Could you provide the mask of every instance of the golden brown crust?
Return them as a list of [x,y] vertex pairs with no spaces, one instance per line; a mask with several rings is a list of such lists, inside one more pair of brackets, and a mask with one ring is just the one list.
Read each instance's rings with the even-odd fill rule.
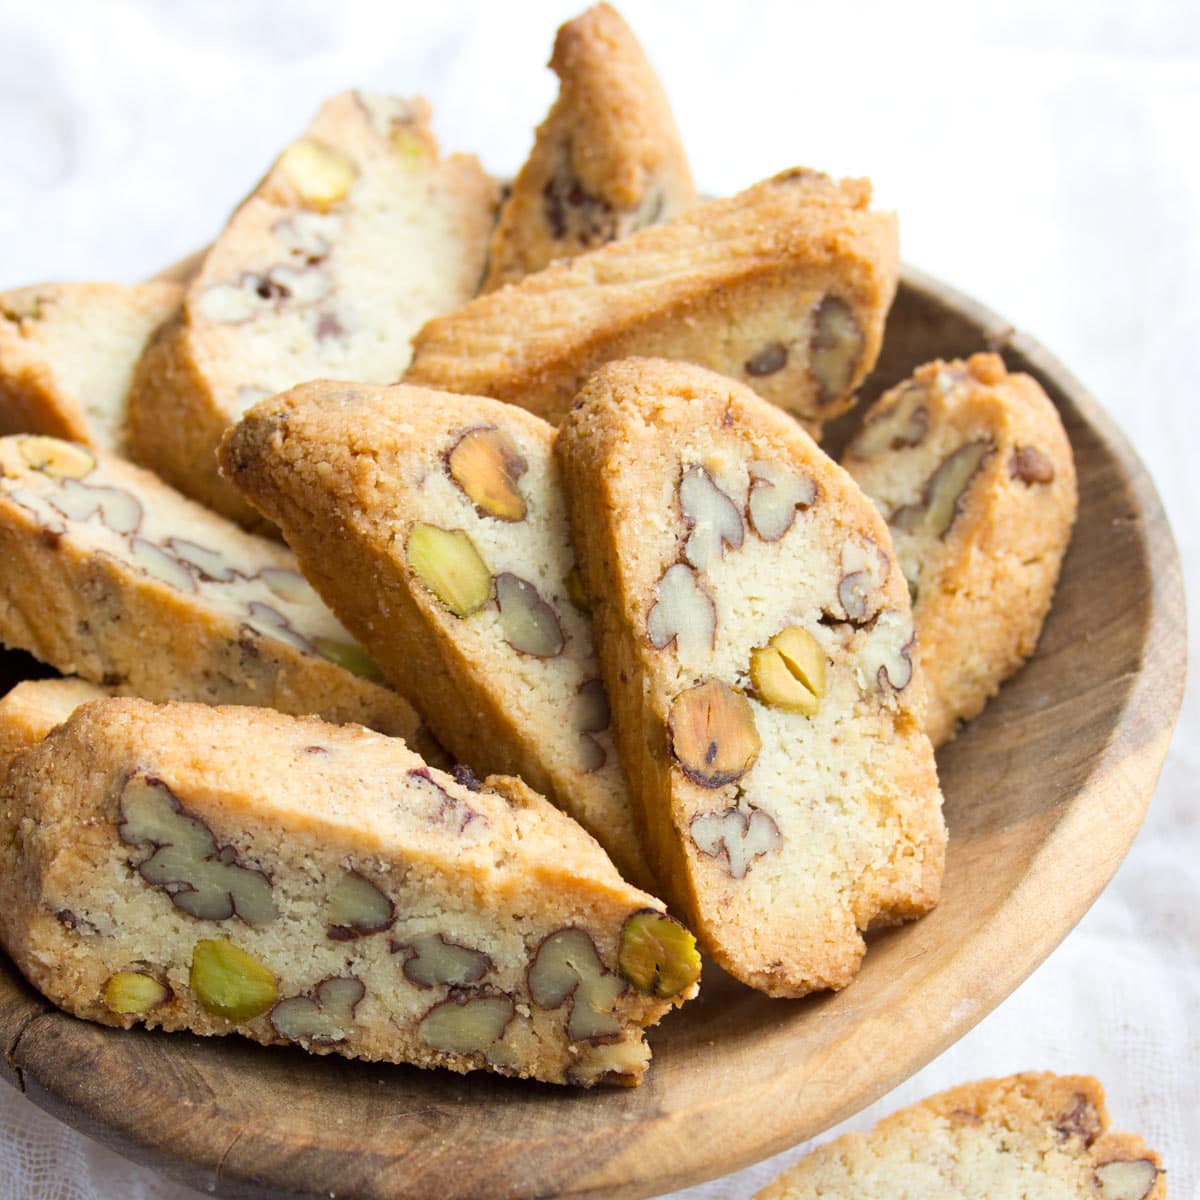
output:
[[491,242],[486,292],[541,269],[556,259],[571,257],[648,225],[667,220],[696,201],[695,189],[667,98],[650,64],[629,27],[611,6],[601,3],[559,28],[550,65],[560,79],[560,93],[538,131],[532,152],[513,183]]
[[[815,172],[792,169],[731,198],[696,206],[673,220],[547,268],[426,324],[417,336],[406,382],[463,393],[489,395],[524,407],[557,424],[587,375],[603,363],[631,355],[660,357],[696,363],[750,383],[760,395],[816,425],[850,406],[853,392],[875,362],[897,280],[898,252],[895,217],[870,210],[867,181],[833,181]],[[820,333],[830,347],[820,361],[828,370],[825,391],[813,376],[814,343]],[[830,314],[836,319],[831,327],[816,327]]]
[[53,729],[67,720],[78,706],[112,693],[80,679],[24,680],[0,698],[0,779],[2,779],[9,763],[20,751],[42,740]]

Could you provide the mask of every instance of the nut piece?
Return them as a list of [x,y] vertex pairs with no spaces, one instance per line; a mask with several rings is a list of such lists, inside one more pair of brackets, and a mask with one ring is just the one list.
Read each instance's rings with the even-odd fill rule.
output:
[[110,976],[103,988],[103,1002],[110,1012],[121,1015],[136,1015],[144,1013],[168,1000],[171,996],[171,991],[163,982],[148,973],[137,971],[122,971]]
[[375,884],[354,869],[344,873],[329,895],[326,906],[327,937],[334,941],[344,942],[387,930],[395,921],[395,911],[393,903]]
[[1114,1160],[1098,1166],[1095,1173],[1101,1196],[1106,1200],[1143,1200],[1154,1187],[1159,1171],[1150,1159],[1131,1160]]
[[1085,1094],[1076,1093],[1073,1107],[1059,1116],[1054,1129],[1065,1138],[1077,1136],[1082,1139],[1085,1147],[1090,1147],[1104,1130],[1095,1106]]
[[143,512],[142,505],[133,495],[118,488],[86,484],[72,478],[64,478],[60,489],[53,494],[50,500],[52,505],[69,518],[83,522],[97,515],[102,524],[117,534],[132,534],[141,526]]
[[621,978],[605,969],[591,937],[584,929],[572,926],[548,935],[541,944],[528,972],[529,993],[536,1004],[547,1011],[555,1010],[571,998],[571,1010],[566,1033],[572,1042],[613,1037],[620,1033],[620,1022],[613,1010],[617,999],[627,987]]
[[887,563],[886,557],[871,541],[864,545],[855,541],[849,541],[843,547],[841,562],[842,575],[838,585],[838,596],[848,621],[854,624],[862,624],[868,621],[875,611],[878,603],[876,594],[884,581]]
[[664,649],[674,641],[677,655],[681,663],[705,660],[714,648],[716,631],[716,613],[713,601],[698,580],[694,570],[682,563],[675,563],[667,569],[656,587],[656,599],[647,617],[647,635],[655,649]]
[[190,986],[198,1001],[209,1014],[236,1023],[249,1021],[268,1011],[278,1000],[277,982],[272,972],[255,957],[226,939],[201,939],[194,947],[189,979]]
[[313,639],[312,646],[320,656],[332,662],[355,675],[376,682],[384,682],[384,676],[377,663],[356,643],[322,636]]
[[724,545],[736,550],[743,545],[744,529],[739,511],[729,496],[719,488],[704,467],[692,466],[682,476],[679,486],[680,509],[690,530],[683,552],[684,559],[698,570],[704,571],[723,556]]
[[719,679],[709,679],[677,695],[671,706],[668,722],[673,753],[686,775],[702,787],[713,789],[722,787],[739,779],[752,767],[761,748],[761,741],[755,725],[753,709],[744,695]]
[[490,1058],[515,1012],[515,1006],[511,997],[504,994],[453,996],[433,1006],[419,1024],[418,1036],[433,1048],[448,1054],[486,1053]]
[[296,996],[278,1002],[271,1013],[271,1024],[280,1035],[294,1041],[304,1040],[324,1044],[332,1044],[346,1040],[354,1021],[354,1011],[365,995],[365,986],[354,976],[339,976],[326,979],[317,985],[314,996]]
[[889,519],[889,525],[904,532],[940,537],[945,535],[962,509],[963,502],[970,483],[992,450],[992,443],[985,439],[966,443],[947,456],[927,480],[919,503],[902,506],[895,511]]
[[460,619],[477,611],[490,599],[492,582],[491,575],[468,535],[462,530],[447,531],[418,521],[410,529],[406,543],[406,554],[412,570],[439,601]]
[[524,520],[527,514],[527,503],[517,487],[517,481],[529,468],[508,433],[494,427],[484,427],[471,430],[461,436],[447,455],[446,464],[452,478],[483,514],[514,523]]
[[764,703],[811,717],[818,711],[820,700],[826,693],[826,655],[811,633],[797,626],[789,626],[774,636],[766,646],[752,651],[750,662],[751,679],[758,696]]
[[309,642],[296,631],[286,616],[270,605],[254,600],[247,607],[246,627],[261,635],[283,641],[304,652],[309,652],[313,649]]
[[866,636],[863,647],[859,653],[857,673],[860,686],[865,690],[875,685],[884,692],[889,688],[898,692],[908,685],[913,675],[912,654],[915,643],[915,634],[911,616],[896,610],[887,610],[881,613]]
[[493,967],[492,959],[485,953],[448,940],[440,933],[419,936],[406,943],[397,941],[392,942],[392,953],[404,953],[403,973],[410,982],[422,988],[446,985],[457,987],[476,983],[483,979]]
[[212,832],[202,821],[184,813],[176,797],[162,781],[141,775],[131,777],[125,786],[120,803],[121,819],[117,832],[127,846],[153,846],[153,852],[136,866],[145,881],[167,892],[175,906],[197,919],[224,920],[236,915],[249,925],[267,924],[277,916],[269,880],[261,871],[241,866],[231,846],[218,847]]
[[586,772],[598,770],[605,764],[607,753],[591,734],[602,732],[610,726],[611,714],[607,693],[602,680],[597,678],[584,682],[577,691],[572,717],[573,728],[581,734],[581,745],[582,769]]
[[770,542],[777,541],[786,534],[794,522],[796,510],[808,508],[816,501],[818,488],[815,481],[809,477],[797,474],[778,464],[765,461],[757,461],[749,464],[750,486],[748,497],[748,515],[751,526],[761,539]]
[[564,577],[563,581],[570,603],[579,611],[586,614],[591,613],[591,605],[583,585],[582,578],[577,564],[573,564],[571,568]]
[[[188,566],[193,568],[202,580],[226,583],[233,581],[239,574],[227,561],[221,553],[187,539],[171,537],[167,540],[166,547],[171,554]],[[263,571],[263,577],[265,582],[267,572]]]
[[779,848],[782,844],[782,836],[773,818],[765,810],[740,804],[721,811],[698,815],[690,823],[691,839],[703,854],[723,861],[731,877],[735,879],[744,879],[755,859]]
[[[303,604],[315,602],[318,598],[315,592],[299,572],[284,568],[264,568],[259,573],[259,577],[276,597],[286,603]],[[231,571],[231,576],[236,573]]]
[[920,444],[928,434],[930,423],[928,410],[924,402],[927,396],[926,389],[920,384],[911,382],[904,385],[895,402],[869,420],[848,447],[847,456],[862,459],[869,459],[886,450],[895,450]]
[[89,474],[97,465],[94,455],[84,447],[52,437],[42,436],[29,436],[21,439],[18,444],[21,456],[30,467],[55,478],[80,480]]
[[358,167],[353,160],[329,144],[311,137],[304,137],[292,143],[281,154],[278,165],[297,192],[305,205],[323,212],[346,197],[359,174]]
[[1037,448],[1030,446],[1015,448],[1010,459],[1009,467],[1010,477],[1017,479],[1029,486],[1036,484],[1048,484],[1055,479],[1055,471],[1053,461]]
[[545,658],[558,656],[564,646],[564,639],[555,610],[542,599],[534,585],[512,573],[504,572],[496,577],[496,595],[504,638],[511,647],[522,653]]
[[406,777],[422,791],[428,793],[433,803],[428,810],[427,817],[431,825],[439,825],[459,834],[463,833],[471,822],[478,821],[481,829],[487,825],[487,818],[460,798],[455,796],[434,779],[428,767],[410,769]]
[[198,588],[192,575],[183,564],[155,543],[139,536],[134,536],[130,543],[131,558],[150,576],[185,593],[195,593]]
[[779,342],[769,343],[743,364],[746,375],[753,377],[759,377],[772,375],[783,369],[786,365],[788,360],[788,351],[786,346]]
[[700,976],[701,962],[694,937],[688,929],[668,915],[653,908],[634,912],[626,921],[621,934],[618,963],[620,971],[640,992],[665,999],[678,995],[692,986]]
[[864,336],[852,309],[846,302],[836,296],[826,296],[815,309],[813,320],[813,331],[809,346],[810,369],[818,390],[818,403],[823,405],[832,403],[844,397],[849,390],[855,371],[863,352]]
[[589,1045],[571,1067],[567,1076],[569,1082],[578,1086],[591,1086],[600,1081],[628,1086],[636,1086],[649,1062],[649,1048],[636,1036],[616,1041]]

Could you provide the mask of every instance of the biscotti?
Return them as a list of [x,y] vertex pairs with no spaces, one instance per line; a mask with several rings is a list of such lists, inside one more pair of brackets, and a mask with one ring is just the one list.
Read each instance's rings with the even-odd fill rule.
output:
[[292,713],[314,713],[335,721],[357,721],[393,735],[411,737],[420,731],[417,715],[398,693],[384,685],[375,666],[301,577],[292,554],[273,540],[254,536],[179,495],[148,472],[100,451],[42,436],[22,435],[0,441],[0,643],[26,650],[61,672],[151,699],[268,706]]
[[864,180],[833,181],[819,173],[798,169],[782,173],[730,199],[695,206],[678,217],[539,272],[428,323],[417,336],[406,381],[440,389],[491,396],[525,407],[555,424],[566,413],[586,376],[601,364],[630,355],[656,356],[700,364],[742,381],[815,428],[853,403],[853,392],[876,361],[899,270],[895,216],[870,209],[870,185]]
[[252,524],[257,516],[217,474],[215,452],[222,434],[253,402],[311,378],[335,377],[392,383],[409,362],[411,337],[427,318],[452,309],[474,295],[482,279],[498,194],[496,184],[469,155],[439,159],[426,103],[352,91],[327,101],[303,136],[286,149],[209,250],[188,288],[181,315],[158,334],[138,368],[131,400],[130,443],[134,456],[177,488],[236,520]]
[[0,796],[0,933],[16,964],[49,999],[77,1015],[115,1026],[134,1024],[211,1035],[238,1032],[263,1043],[296,1043],[313,1052],[509,1074],[557,1083],[639,1082],[650,1056],[642,1031],[695,993],[700,962],[689,934],[650,896],[627,885],[593,839],[516,778],[442,774],[398,741],[358,727],[339,727],[264,711],[111,699],[87,705],[45,741],[16,758]]
[[1138,1135],[1111,1130],[1102,1086],[1092,1077],[1027,1073],[955,1087],[884,1119],[868,1134],[850,1133],[817,1148],[755,1196],[755,1200],[816,1200],[820,1197],[850,1197],[861,1200],[1166,1200],[1167,1185],[1160,1158]]
[[913,596],[919,658],[929,689],[927,731],[936,746],[954,735],[958,723],[976,716],[999,687],[1034,651],[1056,586],[1076,512],[1077,487],[1071,447],[1055,407],[1035,380],[1024,374],[1009,374],[997,354],[976,354],[966,361],[928,363],[886,394],[867,412],[861,431],[847,448],[843,464],[887,518],[897,554]]
[[83,680],[72,678],[24,680],[0,698],[0,779],[18,752],[40,741],[53,729],[67,720],[76,708],[93,700],[103,698],[111,693]]
[[123,453],[128,397],[136,364],[153,332],[178,310],[184,291],[177,283],[130,285],[102,283],[50,284],[0,293],[0,435],[24,432],[43,433]]
[[626,783],[608,732],[608,703],[592,641],[590,620],[572,589],[575,566],[548,425],[525,411],[496,401],[401,386],[386,389],[316,381],[257,405],[229,434],[220,453],[226,474],[265,515],[281,527],[305,574],[455,757],[481,771],[518,774],[585,825],[632,881],[649,888],[652,882],[637,835]]
[[690,365],[630,359],[600,369],[584,387],[556,442],[577,551],[610,697],[616,742],[644,820],[647,854],[663,894],[687,921],[705,950],[737,979],[777,997],[845,986],[859,967],[868,926],[919,916],[938,900],[946,840],[932,748],[923,732],[924,684],[912,657],[913,629],[909,599],[883,520],[849,477],[788,416],[736,382]]
[[485,292],[545,267],[554,260],[573,256],[675,215],[697,200],[691,174],[667,98],[646,56],[627,24],[610,5],[601,2],[558,29],[550,65],[560,79],[559,95],[537,133],[532,153],[513,182],[491,241]]

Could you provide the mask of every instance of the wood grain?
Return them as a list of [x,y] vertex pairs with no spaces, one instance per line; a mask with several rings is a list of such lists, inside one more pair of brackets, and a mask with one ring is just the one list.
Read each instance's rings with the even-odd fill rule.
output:
[[[361,1064],[224,1040],[117,1031],[92,1026],[50,1009],[0,958],[0,1024],[5,1046],[4,1074],[40,1106],[120,1150],[208,1193],[234,1197],[321,1196],[391,1198],[645,1197],[722,1175],[807,1138],[860,1109],[917,1070],[978,1022],[1052,951],[1108,882],[1143,820],[1178,712],[1184,680],[1184,608],[1179,562],[1159,501],[1139,461],[1095,401],[1043,348],[964,297],[907,269],[869,395],[894,382],[919,362],[991,347],[1039,378],[1063,413],[1079,467],[1080,518],[1054,608],[1035,657],[967,731],[939,755],[951,836],[943,903],[921,922],[874,936],[860,978],[844,993],[798,1001],[768,1001],[706,966],[702,996],[652,1034],[655,1063],[640,1089],[572,1094],[549,1086]],[[13,654],[0,667],[12,679],[31,670],[31,660]]]

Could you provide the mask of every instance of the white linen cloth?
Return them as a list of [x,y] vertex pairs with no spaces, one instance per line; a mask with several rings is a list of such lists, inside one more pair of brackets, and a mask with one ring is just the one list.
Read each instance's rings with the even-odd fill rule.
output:
[[[1200,8],[1180,0],[1015,0],[983,7],[947,0],[742,5],[624,0],[621,6],[661,71],[703,190],[726,194],[792,164],[873,177],[880,202],[899,209],[905,259],[973,294],[1040,339],[1094,390],[1134,443],[1161,490],[1189,576],[1192,628],[1200,627],[1200,408],[1196,364],[1200,320]],[[501,5],[485,0],[403,3],[121,0],[0,0],[0,288],[49,279],[140,279],[203,244],[326,94],[354,85],[429,96],[444,145],[478,152],[492,171],[513,172],[555,91],[546,61],[554,29],[586,0]],[[1165,1157],[1173,1200],[1200,1198],[1200,675],[1194,650],[1185,710],[1148,820],[1116,879],[1065,943],[1016,993],[944,1055],[845,1127],[865,1129],[884,1113],[958,1082],[1030,1068],[1094,1073],[1105,1082],[1116,1125],[1141,1132]],[[44,1116],[12,1089],[0,1089],[0,1200],[175,1200],[189,1193]],[[742,1173],[680,1193],[692,1200],[747,1197],[803,1151],[800,1147]]]

